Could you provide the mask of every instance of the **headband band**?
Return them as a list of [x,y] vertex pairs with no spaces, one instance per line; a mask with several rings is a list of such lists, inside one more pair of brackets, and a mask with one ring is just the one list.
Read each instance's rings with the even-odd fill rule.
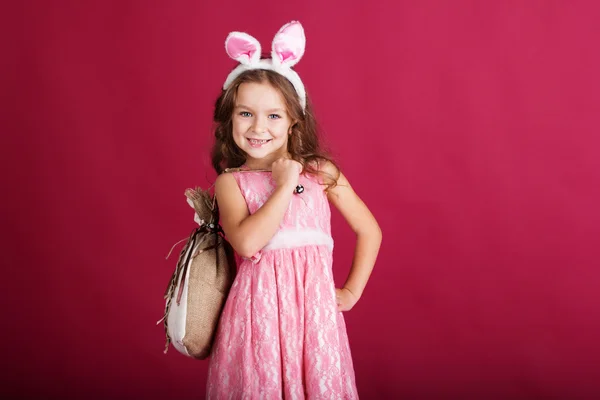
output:
[[245,71],[258,69],[271,70],[287,78],[293,85],[298,95],[302,108],[306,109],[306,95],[304,86],[299,76],[291,67],[298,63],[304,54],[306,41],[302,25],[296,21],[292,21],[281,28],[275,36],[272,43],[271,59],[260,59],[261,51],[260,43],[253,37],[243,32],[231,32],[225,42],[226,51],[229,56],[240,63],[228,76],[222,89],[227,89],[238,76]]

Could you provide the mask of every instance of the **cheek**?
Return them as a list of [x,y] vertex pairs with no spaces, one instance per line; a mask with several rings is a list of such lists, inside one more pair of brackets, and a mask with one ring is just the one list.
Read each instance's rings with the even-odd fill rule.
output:
[[288,140],[287,130],[283,130],[278,132],[275,138],[278,144],[281,145],[285,145]]
[[232,120],[232,129],[233,135],[234,137],[238,137],[244,135],[247,130],[246,124],[243,123],[243,121],[239,121],[234,120],[233,122]]
[[234,142],[239,146],[240,143],[240,139],[243,135],[243,131],[239,123],[234,120],[232,122],[232,137]]
[[289,125],[286,123],[280,123],[282,124],[278,124],[277,128],[275,129],[275,133],[278,139],[283,139],[287,138],[289,129]]

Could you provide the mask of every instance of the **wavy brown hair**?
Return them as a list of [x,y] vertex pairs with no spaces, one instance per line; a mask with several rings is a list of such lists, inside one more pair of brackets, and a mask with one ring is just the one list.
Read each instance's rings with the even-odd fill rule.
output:
[[[329,154],[323,150],[319,138],[317,124],[313,114],[310,100],[307,95],[307,104],[304,113],[295,89],[289,80],[278,73],[268,70],[255,69],[244,72],[237,77],[227,89],[223,91],[216,101],[213,118],[215,125],[214,129],[215,141],[211,152],[212,164],[218,175],[228,168],[236,168],[242,166],[246,160],[246,154],[234,143],[232,131],[232,121],[238,87],[243,83],[268,83],[282,94],[288,113],[292,121],[297,121],[292,127],[291,135],[288,140],[287,150],[293,160],[300,162],[303,166],[303,173],[308,173],[322,178],[328,189],[335,186],[339,177],[339,168]],[[331,175],[319,169],[320,163],[330,162],[336,167],[336,176]]]

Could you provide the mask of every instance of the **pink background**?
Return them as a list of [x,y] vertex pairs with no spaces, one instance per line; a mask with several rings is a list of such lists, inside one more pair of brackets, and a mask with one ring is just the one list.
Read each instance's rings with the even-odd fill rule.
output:
[[[307,31],[307,52],[297,68],[311,94],[325,138],[351,182],[379,220],[385,237],[380,257],[363,298],[346,317],[360,393],[364,399],[397,398],[574,399],[600,397],[600,311],[598,293],[600,281],[600,50],[600,8],[595,1],[372,1],[351,5],[348,1],[229,2],[174,1],[15,1],[3,14],[1,171],[2,175],[3,278],[2,289],[4,320],[1,397],[203,399],[208,362],[187,359],[172,349],[164,356],[163,327],[154,325],[164,312],[162,295],[177,258],[164,259],[172,244],[187,236],[195,224],[182,192],[189,186],[208,186],[215,177],[208,163],[212,106],[233,63],[224,52],[224,38],[232,29],[250,32],[267,48],[280,25],[298,18]],[[341,285],[351,262],[353,235],[337,212],[334,216],[336,280]]]

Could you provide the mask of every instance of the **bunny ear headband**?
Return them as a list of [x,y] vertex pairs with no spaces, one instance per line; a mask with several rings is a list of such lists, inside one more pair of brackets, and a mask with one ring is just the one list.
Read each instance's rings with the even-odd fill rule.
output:
[[306,109],[306,95],[304,86],[299,76],[291,67],[298,63],[304,54],[306,41],[302,25],[296,21],[292,21],[281,28],[275,36],[272,43],[271,59],[261,59],[261,45],[254,37],[242,32],[231,32],[225,42],[226,51],[229,56],[240,63],[228,76],[222,89],[227,89],[238,75],[246,71],[257,69],[271,70],[282,75],[292,83],[298,95],[302,108]]

